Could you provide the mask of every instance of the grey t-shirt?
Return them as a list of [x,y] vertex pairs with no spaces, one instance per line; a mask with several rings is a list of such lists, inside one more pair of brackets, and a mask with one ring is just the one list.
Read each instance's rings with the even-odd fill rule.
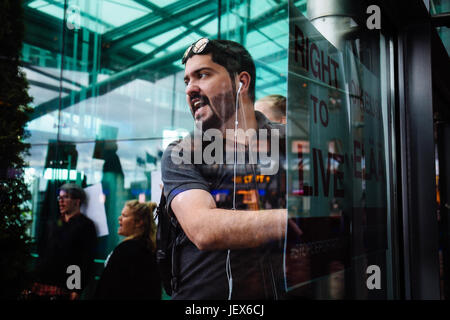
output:
[[[219,208],[232,209],[234,203],[237,210],[253,210],[275,208],[285,208],[285,172],[284,165],[285,151],[284,126],[270,122],[264,115],[255,111],[259,129],[267,129],[270,141],[270,129],[278,129],[279,137],[279,159],[273,159],[279,161],[277,173],[267,175],[259,163],[251,164],[247,150],[245,163],[236,165],[236,197],[233,203],[234,179],[234,164],[195,164],[193,153],[188,157],[183,158],[186,148],[192,141],[186,143],[187,139],[173,143],[165,150],[162,161],[162,179],[169,209],[173,198],[186,190],[199,189],[210,192]],[[176,266],[179,276],[179,290],[173,294],[172,299],[228,299],[229,285],[226,272],[227,250],[201,251],[187,238],[176,250],[178,265]],[[267,299],[275,297],[280,285],[279,281],[282,277],[282,241],[277,241],[257,248],[249,249],[231,250],[230,255],[232,282],[232,299]],[[227,155],[227,147],[225,142],[223,148],[224,160]],[[208,141],[201,146],[204,151],[210,142]],[[184,144],[184,149],[179,147]]]

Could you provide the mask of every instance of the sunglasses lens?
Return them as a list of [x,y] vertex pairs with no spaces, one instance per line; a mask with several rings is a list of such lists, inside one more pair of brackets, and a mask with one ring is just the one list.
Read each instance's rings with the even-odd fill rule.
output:
[[193,44],[187,48],[183,56],[182,61],[183,65],[185,63],[191,51],[195,54],[201,53],[206,47],[209,41],[209,39],[205,38],[201,38]]
[[192,45],[188,47],[185,52],[182,59],[182,63],[184,63],[189,53],[192,48]]
[[202,52],[205,48],[209,41],[209,39],[205,38],[200,38],[195,44],[193,48],[193,53],[197,54]]

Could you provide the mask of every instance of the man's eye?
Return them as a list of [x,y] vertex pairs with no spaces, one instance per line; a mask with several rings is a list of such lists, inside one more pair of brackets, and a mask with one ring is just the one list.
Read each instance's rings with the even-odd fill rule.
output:
[[200,73],[199,76],[199,78],[203,78],[207,76],[209,74],[205,73]]

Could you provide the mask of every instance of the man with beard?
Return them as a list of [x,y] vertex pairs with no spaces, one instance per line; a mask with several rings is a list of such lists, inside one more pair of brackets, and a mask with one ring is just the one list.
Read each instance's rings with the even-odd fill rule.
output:
[[[286,209],[261,210],[262,197],[266,194],[274,194],[281,199],[285,197],[284,170],[279,152],[283,147],[284,126],[270,122],[262,113],[254,111],[255,91],[255,65],[250,55],[244,47],[235,42],[202,38],[187,49],[182,61],[185,67],[186,98],[198,129],[195,134],[173,143],[165,150],[162,161],[162,177],[168,210],[175,216],[185,235],[175,248],[173,299],[277,299],[282,291],[282,260],[281,249],[286,229],[287,213]],[[257,153],[266,152],[271,154],[270,161],[264,165],[249,156],[256,147]],[[205,158],[205,152],[210,146],[209,141],[217,147],[210,154],[214,161]],[[245,162],[239,162],[237,149],[244,156]],[[249,133],[256,133],[256,140],[248,141]],[[221,161],[225,153],[227,161]],[[235,133],[244,131],[244,136]],[[199,162],[198,155],[202,156]]]

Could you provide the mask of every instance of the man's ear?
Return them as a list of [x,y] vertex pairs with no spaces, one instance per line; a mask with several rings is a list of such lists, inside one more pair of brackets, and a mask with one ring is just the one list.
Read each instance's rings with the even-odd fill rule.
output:
[[241,92],[247,92],[249,88],[251,79],[251,77],[249,73],[245,71],[243,71],[238,75],[238,79],[237,88],[239,88],[239,82],[241,82],[242,83]]

